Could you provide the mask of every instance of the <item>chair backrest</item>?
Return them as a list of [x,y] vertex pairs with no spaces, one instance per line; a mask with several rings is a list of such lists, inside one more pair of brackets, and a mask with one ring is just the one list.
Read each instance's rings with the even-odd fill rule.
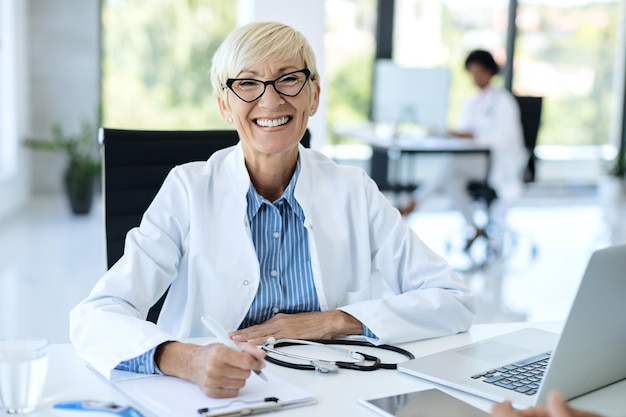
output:
[[103,160],[103,187],[107,257],[107,263],[109,268],[120,258],[123,252],[125,236],[128,231],[139,224],[143,214],[155,196],[167,174],[174,166],[191,161],[205,160],[217,150],[234,145],[238,142],[237,131],[150,131],[124,130],[101,128],[99,138],[101,143]]
[[537,141],[538,133],[541,121],[542,106],[543,102],[543,97],[522,96],[515,96],[520,110],[521,121],[525,146],[529,154],[529,158],[524,171],[523,178],[526,183],[535,181],[536,165],[536,157],[534,152]]
[[[239,140],[236,130],[184,131],[158,131],[128,130],[101,128],[99,135],[102,150],[104,213],[107,255],[107,264],[109,269],[122,255],[126,233],[134,227],[138,226],[144,213],[160,188],[164,179],[174,166],[193,161],[207,160],[215,151],[237,144]],[[148,320],[156,322],[164,296],[149,313]],[[308,128],[301,142],[307,148],[310,144],[310,134]]]

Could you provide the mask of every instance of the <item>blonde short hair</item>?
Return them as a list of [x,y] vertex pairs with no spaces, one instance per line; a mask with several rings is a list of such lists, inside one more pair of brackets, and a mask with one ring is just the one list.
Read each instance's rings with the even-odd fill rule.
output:
[[240,27],[231,32],[217,50],[213,58],[211,73],[211,80],[214,94],[221,96],[226,102],[227,98],[225,89],[227,79],[236,77],[243,70],[255,64],[271,61],[283,61],[300,58],[303,60],[304,66],[311,71],[311,80],[318,80],[319,76],[316,64],[316,57],[307,39],[299,32],[287,25],[276,22],[255,22]]

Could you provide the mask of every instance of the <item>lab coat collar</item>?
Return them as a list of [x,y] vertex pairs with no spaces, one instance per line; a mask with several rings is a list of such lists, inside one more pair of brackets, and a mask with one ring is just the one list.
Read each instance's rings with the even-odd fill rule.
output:
[[[246,195],[251,185],[250,177],[246,167],[243,151],[241,147],[241,143],[238,143],[235,148],[226,158],[225,163],[230,174],[234,195],[237,200],[244,208],[247,207]],[[294,192],[295,199],[300,205],[304,214],[305,220],[305,227],[310,227],[310,220],[311,204],[313,196],[313,191],[311,158],[305,158],[301,157],[305,152],[312,152],[299,143],[299,158],[301,166]]]
[[233,192],[237,201],[245,207],[247,205],[246,194],[251,184],[250,177],[246,167],[243,152],[240,141],[235,147],[234,151],[228,154],[225,160],[225,165],[228,170],[230,175],[228,175],[231,180],[233,188]]
[[315,163],[313,158],[307,158],[302,156],[306,153],[315,151],[307,149],[301,144],[299,146],[299,158],[301,166],[299,175],[295,186],[294,195],[296,200],[300,205],[303,211],[305,220],[304,226],[310,229],[311,223],[311,217],[312,203],[314,196],[314,191],[312,177],[312,164]]

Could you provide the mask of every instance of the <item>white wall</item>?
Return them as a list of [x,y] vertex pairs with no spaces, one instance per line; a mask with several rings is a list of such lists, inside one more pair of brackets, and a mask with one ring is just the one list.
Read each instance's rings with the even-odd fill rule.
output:
[[[254,21],[275,21],[287,24],[299,31],[308,39],[316,55],[318,70],[320,74],[324,75],[324,42],[325,26],[324,1],[317,0],[302,2],[290,0],[238,0],[238,24],[242,25]],[[325,78],[321,76],[321,101],[316,115],[309,120],[309,127],[312,136],[311,147],[319,149],[326,143],[327,91]]]
[[[59,122],[65,134],[79,134],[83,120],[96,124],[100,99],[100,0],[30,0],[28,16],[29,44],[30,122],[30,132],[36,138],[50,138],[52,125]],[[62,188],[62,172],[65,166],[65,158],[59,154],[48,154],[40,152],[32,152],[31,158],[32,176],[32,192],[37,193],[58,193]]]
[[2,43],[0,50],[0,92],[0,108],[2,112],[0,120],[0,141],[2,153],[0,157],[0,219],[14,213],[25,204],[28,194],[28,171],[26,167],[26,154],[19,144],[19,138],[27,132],[27,102],[28,90],[26,74],[27,62],[27,35],[26,31],[27,3],[19,0],[0,0],[0,39]]

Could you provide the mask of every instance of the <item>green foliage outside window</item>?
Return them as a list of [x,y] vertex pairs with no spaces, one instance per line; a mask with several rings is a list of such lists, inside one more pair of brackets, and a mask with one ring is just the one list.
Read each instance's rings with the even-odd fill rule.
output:
[[[586,1],[578,5],[570,4],[563,6],[555,2],[551,4],[528,4],[523,6],[522,12],[531,13],[539,18],[537,25],[519,30],[516,51],[516,59],[527,63],[531,62],[539,68],[545,68],[557,74],[556,82],[552,82],[551,90],[545,94],[542,122],[539,139],[539,144],[578,145],[601,145],[609,142],[615,100],[614,77],[615,62],[622,54],[616,49],[618,28],[619,1]],[[513,91],[521,93],[536,91],[536,85],[529,79],[524,80],[523,70],[531,66],[515,66]],[[539,79],[535,82],[539,84],[544,80]]]
[[[366,121],[369,117],[372,92],[373,63],[374,59],[372,51],[362,51],[348,57],[336,66],[336,70],[330,76],[330,86],[328,94],[328,123],[329,129],[337,123],[356,121]],[[330,130],[328,132],[331,143],[336,143],[341,139]]]
[[227,126],[220,116],[210,82],[210,71],[212,56],[227,34],[235,27],[236,1],[189,0],[185,2],[178,0],[106,0],[102,9],[103,39],[103,124],[107,127],[145,129],[219,129]]

